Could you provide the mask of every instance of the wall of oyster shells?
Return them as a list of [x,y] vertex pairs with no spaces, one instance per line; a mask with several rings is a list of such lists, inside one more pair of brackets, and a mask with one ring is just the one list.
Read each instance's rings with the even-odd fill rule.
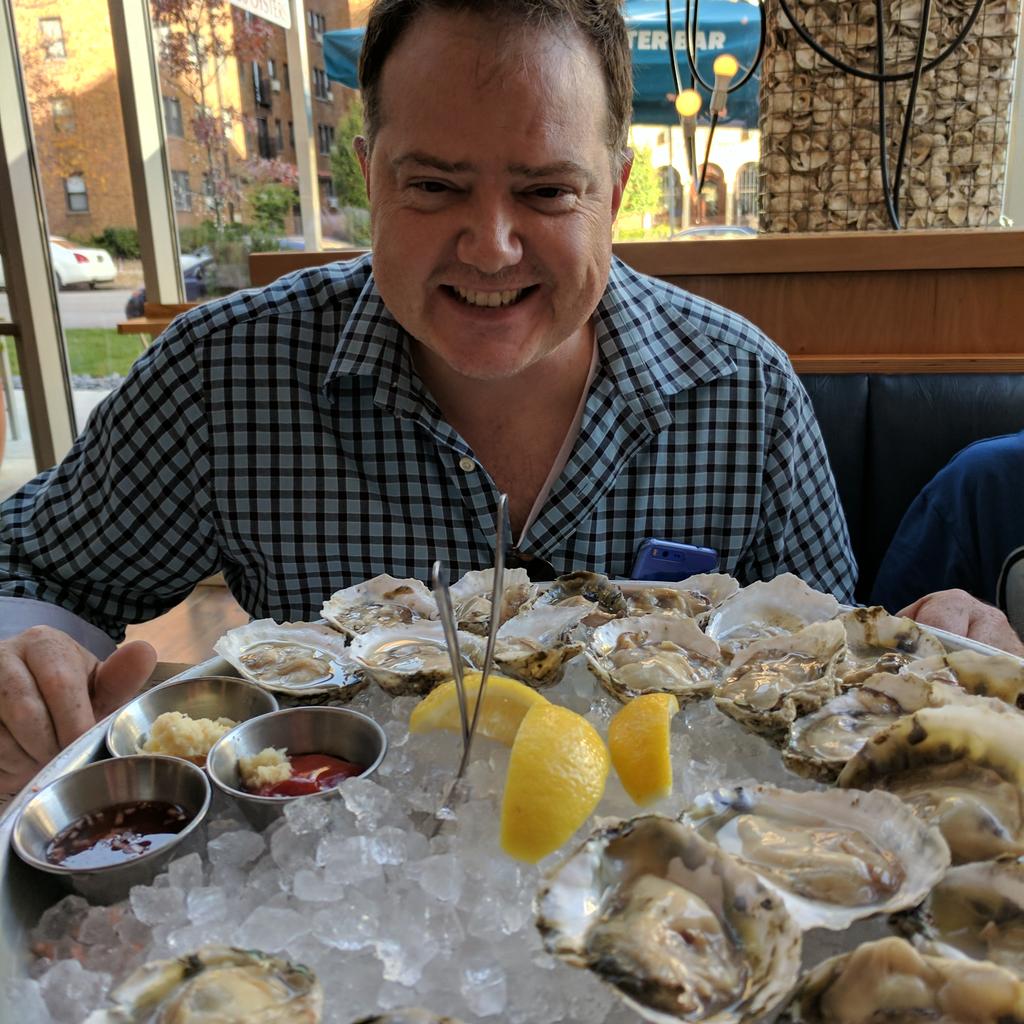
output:
[[[875,83],[843,73],[818,55],[803,41],[774,0],[768,0],[768,41],[763,63],[761,109],[760,231],[765,232],[845,231],[890,227],[884,204],[877,132],[878,97]],[[900,212],[905,228],[990,226],[998,224],[1002,206],[1015,67],[1021,19],[1021,0],[985,0],[979,18],[961,45],[944,63],[922,77],[915,104],[914,123],[904,172]],[[875,0],[791,0],[790,8],[818,43],[852,67],[875,71]],[[922,0],[885,0],[886,71],[911,71],[921,22]],[[974,0],[933,0],[925,53],[926,62],[941,53],[963,28]],[[886,111],[890,169],[894,167],[909,89],[907,81],[886,86]]]

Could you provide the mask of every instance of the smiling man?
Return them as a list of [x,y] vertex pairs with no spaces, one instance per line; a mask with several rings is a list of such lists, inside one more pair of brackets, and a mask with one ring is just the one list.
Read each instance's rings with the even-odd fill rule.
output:
[[292,273],[271,285],[206,304],[177,319],[96,413],[66,459],[0,506],[0,787],[11,789],[147,677],[154,656],[146,644],[110,651],[128,623],[152,618],[179,602],[204,576],[221,569],[236,599],[255,617],[314,619],[331,592],[381,572],[425,579],[435,558],[445,559],[453,576],[491,564],[496,497],[508,492],[514,553],[530,565],[627,575],[643,538],[660,537],[717,550],[721,568],[746,583],[787,571],[849,600],[855,573],[843,516],[810,405],[784,354],[746,321],[708,302],[639,274],[611,256],[612,226],[629,176],[630,52],[618,0],[378,0],[370,14],[360,69],[368,128],[358,147],[371,201],[373,256]]

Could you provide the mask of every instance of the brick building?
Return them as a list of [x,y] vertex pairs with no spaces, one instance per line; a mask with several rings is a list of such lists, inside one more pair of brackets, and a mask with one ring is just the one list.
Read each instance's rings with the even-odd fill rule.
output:
[[[16,0],[16,25],[51,232],[87,240],[107,227],[134,226],[134,213],[115,68],[107,0],[79,0],[74,5],[52,0]],[[223,176],[244,184],[248,164],[256,156],[296,164],[285,31],[273,25],[261,60],[226,59],[204,89],[207,109],[223,119],[226,145],[217,158],[226,162]],[[192,226],[211,218],[214,204],[207,148],[195,137],[196,89],[175,77],[161,64],[161,90],[175,210],[179,226]],[[307,0],[306,30],[311,69],[311,88],[321,201],[328,206],[332,192],[329,155],[337,123],[346,106],[345,89],[327,82],[320,39],[325,31],[349,25],[347,0]],[[222,213],[229,219],[243,219],[245,208],[225,201]],[[245,14],[236,10],[219,29],[222,39]]]

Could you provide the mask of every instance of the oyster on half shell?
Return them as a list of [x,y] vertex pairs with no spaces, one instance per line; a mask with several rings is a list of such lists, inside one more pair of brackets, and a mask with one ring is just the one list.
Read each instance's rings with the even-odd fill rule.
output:
[[900,719],[866,743],[841,771],[837,781],[841,788],[885,789],[903,799],[923,819],[938,826],[949,844],[955,864],[1024,853],[1024,716],[972,706],[949,705],[921,710]]
[[368,684],[346,648],[344,637],[328,627],[315,623],[277,623],[271,619],[261,619],[228,631],[214,644],[214,650],[232,664],[243,677],[269,690],[292,695],[308,695],[338,690],[338,696],[352,697]]
[[[468,572],[449,588],[457,628],[480,635],[487,636],[491,615],[491,600],[494,584],[494,568]],[[503,623],[516,614],[519,610],[537,591],[537,586],[531,582],[526,569],[516,568],[506,570],[503,577],[503,587],[499,623]]]
[[531,601],[524,610],[552,606],[584,606],[588,609],[584,620],[587,625],[595,626],[626,613],[626,601],[621,589],[604,574],[583,570],[579,570],[558,577]]
[[922,823],[901,800],[885,792],[827,791],[795,792],[770,786],[716,790],[699,798],[683,819],[707,838],[749,866],[782,897],[791,916],[803,928],[846,929],[853,921],[881,913],[890,913],[917,905],[950,865],[950,852],[938,829]]
[[970,695],[956,685],[937,678],[927,681],[913,674],[877,673],[829,701],[817,711],[797,719],[791,725],[787,744],[783,751],[783,760],[787,767],[798,774],[824,781],[834,781],[844,766],[867,741],[890,726],[898,718],[926,707],[937,707],[952,704],[983,707],[1003,713],[1013,713],[1012,709],[998,700]]
[[749,729],[780,745],[785,739],[792,722],[800,715],[815,711],[836,695],[838,686],[834,668],[845,649],[845,630],[838,620],[813,623],[798,632],[763,637],[746,645],[730,664],[727,674],[715,687],[714,698],[717,707]]
[[[354,662],[383,689],[393,696],[417,695],[426,694],[442,682],[452,677],[452,666],[442,624],[435,621],[420,621],[413,624],[375,629],[356,638],[349,649]],[[484,645],[480,638],[461,631],[458,635],[460,652],[465,666],[478,668],[482,663]]]
[[969,650],[962,650],[917,662],[903,670],[910,671],[927,679],[935,679],[954,683],[970,693],[999,699],[1019,710],[1024,710],[1024,659],[1005,654],[991,655]]
[[784,573],[767,582],[759,581],[742,588],[712,610],[705,625],[706,632],[719,643],[725,653],[732,654],[751,642],[761,638],[796,632],[811,624],[834,618],[840,611],[840,605],[832,595],[816,591],[794,574]]
[[623,703],[643,693],[666,692],[676,695],[681,705],[708,696],[722,668],[721,655],[717,644],[702,632],[692,618],[678,616],[646,615],[615,619],[595,629],[586,651],[588,666],[607,691]]
[[945,647],[937,638],[920,627],[914,620],[889,614],[883,607],[876,606],[855,608],[838,616],[847,633],[847,650],[836,671],[842,686],[855,685],[876,672],[895,672],[919,659],[945,655]]
[[437,619],[437,607],[433,596],[423,583],[415,579],[399,579],[387,574],[382,574],[348,588],[336,592],[324,602],[320,613],[330,624],[351,639],[372,629],[413,623],[421,619]]
[[793,985],[799,969],[802,934],[777,895],[764,885],[756,874],[685,825],[661,816],[644,816],[599,829],[544,880],[535,902],[536,920],[547,950],[573,966],[587,968],[613,987],[642,1018],[664,1024],[680,1021],[749,1022],[762,1019]]
[[1024,864],[1017,860],[998,860],[989,862],[975,862],[951,868],[919,906],[892,919],[892,925],[911,937],[923,951],[951,957],[964,956],[978,960],[987,960],[1014,972],[1019,977],[1024,977]]
[[193,953],[174,959],[152,961],[138,968],[111,992],[112,1009],[96,1011],[85,1020],[87,1024],[223,1024],[228,1021],[257,1021],[261,1024],[320,1024],[323,998],[319,982],[307,968],[261,952],[220,946],[205,946]]
[[862,944],[851,952],[824,961],[802,977],[796,992],[777,1019],[780,1024],[874,1024],[878,1022],[934,1022],[938,1024],[1022,1024],[1024,1020],[1024,984],[1011,973],[993,964],[923,955],[903,939],[892,937]]
[[631,584],[623,589],[626,602],[626,615],[633,616],[650,614],[661,615],[683,615],[698,619],[704,617],[715,607],[739,589],[738,581],[726,574],[712,573],[692,576],[678,582]]
[[554,685],[563,677],[566,663],[582,651],[585,644],[575,636],[576,629],[593,609],[589,604],[570,603],[548,607],[536,606],[530,610],[521,612],[504,623],[497,632],[494,653],[495,665],[500,672],[538,688]]

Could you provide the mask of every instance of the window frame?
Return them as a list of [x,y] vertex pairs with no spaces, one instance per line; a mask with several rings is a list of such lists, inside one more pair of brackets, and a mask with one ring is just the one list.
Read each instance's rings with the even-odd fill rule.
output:
[[[62,178],[65,197],[65,211],[70,214],[86,214],[90,212],[88,192],[84,174],[80,171]],[[84,205],[80,208],[76,208],[73,201],[73,197],[83,197]],[[73,181],[81,184],[81,189],[71,187]]]
[[[42,17],[38,18],[40,34],[42,38],[46,55],[45,60],[63,60],[67,58],[66,38],[63,30],[62,19],[59,15]],[[50,26],[55,25],[57,29],[56,35],[48,32],[44,25]],[[58,47],[60,52],[54,52]]]

